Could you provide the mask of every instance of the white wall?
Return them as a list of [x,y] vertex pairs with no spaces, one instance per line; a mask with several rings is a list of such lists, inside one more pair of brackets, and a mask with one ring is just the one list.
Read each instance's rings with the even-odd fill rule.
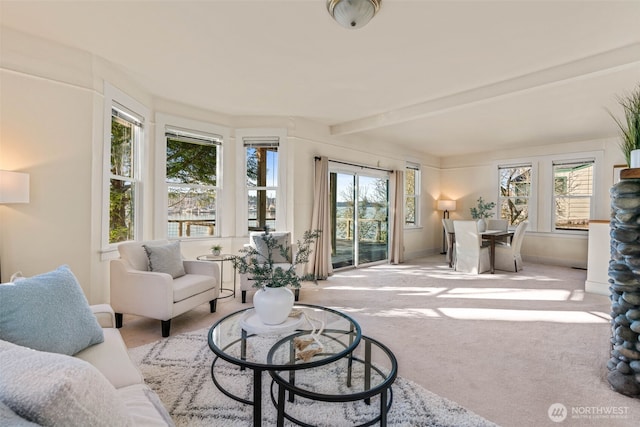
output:
[[[442,239],[441,214],[435,208],[435,201],[441,198],[458,200],[458,209],[451,214],[451,218],[465,218],[479,195],[494,200],[495,183],[489,178],[495,160],[548,154],[550,150],[559,153],[587,151],[603,152],[603,171],[611,171],[613,165],[623,161],[616,144],[609,141],[593,141],[478,155],[441,159],[398,149],[392,142],[378,143],[350,137],[337,138],[330,135],[326,127],[300,118],[284,117],[233,117],[220,112],[205,111],[154,97],[133,83],[112,64],[87,54],[1,28],[2,54],[0,58],[0,169],[29,172],[31,179],[31,200],[30,204],[0,206],[0,259],[2,263],[2,279],[6,280],[16,269],[31,276],[67,263],[78,277],[89,300],[93,303],[108,301],[108,260],[101,251],[103,116],[104,103],[102,93],[105,80],[150,108],[153,116],[159,112],[230,127],[231,137],[225,153],[225,185],[236,186],[234,163],[226,157],[238,155],[233,129],[254,127],[287,128],[289,151],[286,159],[289,176],[287,213],[296,240],[309,227],[313,202],[313,158],[322,154],[334,159],[392,169],[404,169],[406,161],[420,163],[422,168],[422,227],[405,232],[405,254],[407,259],[440,251]],[[527,237],[523,249],[526,257],[557,263],[586,265],[586,237],[559,237],[549,233],[536,233]],[[144,237],[154,237],[153,218],[154,171],[151,164],[145,191]],[[608,206],[608,189],[612,182],[611,173],[604,173],[599,176],[603,185],[598,198],[598,216],[606,218]],[[190,258],[205,252],[212,243],[207,240],[196,240],[183,244],[184,255]],[[218,239],[226,251],[234,252],[245,243],[246,237],[227,234]],[[148,123],[149,141],[154,141],[154,123]],[[228,196],[224,202],[235,205],[234,196]],[[152,143],[150,158],[155,156]]]
[[[95,95],[91,87],[92,80],[86,72],[91,69],[91,58],[86,55],[71,55],[63,48],[24,38],[4,30],[1,34],[3,45],[0,74],[0,168],[28,172],[30,176],[30,203],[25,205],[0,206],[2,278],[6,279],[18,269],[29,275],[49,270],[63,264],[68,264],[79,277],[88,279],[92,272],[91,255],[89,249],[91,242],[91,181],[94,99]],[[84,289],[89,297],[93,291],[88,283]],[[42,68],[48,68],[49,77],[45,77]]]

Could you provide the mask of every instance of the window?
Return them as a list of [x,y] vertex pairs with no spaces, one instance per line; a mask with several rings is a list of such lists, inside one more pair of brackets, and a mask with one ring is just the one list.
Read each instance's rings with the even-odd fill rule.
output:
[[109,150],[109,194],[108,229],[108,245],[135,239],[139,234],[138,225],[141,178],[140,167],[140,151],[142,143],[143,117],[114,101],[111,106]]
[[593,178],[594,160],[589,161],[559,162],[553,162],[554,191],[554,230],[588,230],[588,225],[591,212],[593,189]]
[[499,211],[500,219],[506,219],[512,227],[529,219],[529,207],[531,195],[531,188],[532,166],[529,164],[526,165],[502,166],[498,166],[500,191],[499,189]]
[[276,136],[272,137],[247,137],[242,138],[246,156],[246,178],[248,231],[252,231],[265,229],[276,230],[278,187],[278,151],[280,138]]
[[165,179],[167,195],[167,237],[172,238],[197,237],[219,235],[216,229],[219,176],[220,154],[223,137],[220,135],[180,128],[172,126],[165,126],[166,146],[166,170]]
[[416,227],[420,225],[419,219],[420,195],[420,182],[421,180],[420,165],[412,163],[407,163],[405,170],[405,227]]

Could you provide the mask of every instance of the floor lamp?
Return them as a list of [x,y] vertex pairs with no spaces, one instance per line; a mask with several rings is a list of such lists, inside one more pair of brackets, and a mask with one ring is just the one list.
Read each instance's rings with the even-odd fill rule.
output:
[[[0,170],[0,204],[29,203],[29,174],[24,173]],[[0,282],[2,282],[1,267],[1,261],[0,264]]]
[[[448,219],[450,211],[456,211],[456,200],[437,200],[437,210],[443,211],[443,219]],[[442,243],[442,250],[441,254],[447,254],[446,243],[446,232],[443,223],[443,229],[442,236],[443,234]]]

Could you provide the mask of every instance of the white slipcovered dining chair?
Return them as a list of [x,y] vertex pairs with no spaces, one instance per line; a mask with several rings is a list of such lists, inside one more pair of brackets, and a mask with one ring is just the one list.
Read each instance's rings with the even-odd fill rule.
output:
[[[505,219],[488,219],[487,222],[487,230],[493,230],[508,231],[508,226],[509,222]],[[500,237],[496,239],[498,243],[508,243],[510,239],[508,235],[504,237]]]
[[513,238],[509,244],[497,244],[495,248],[495,269],[517,272],[523,268],[522,264],[521,249],[522,244],[525,234],[526,229],[528,226],[528,221],[523,221],[516,227]]
[[490,270],[490,256],[488,247],[483,247],[481,235],[479,234],[476,221],[464,221],[456,220],[454,222],[456,254],[455,269],[457,271],[477,274],[485,272]]
[[487,229],[490,230],[494,230],[507,231],[508,229],[508,220],[502,219],[490,219],[488,220],[487,221]]
[[444,218],[442,221],[445,232],[446,240],[446,244],[447,260],[451,268],[455,265],[455,245],[452,247],[451,241],[453,238],[452,234],[454,233],[453,219]]

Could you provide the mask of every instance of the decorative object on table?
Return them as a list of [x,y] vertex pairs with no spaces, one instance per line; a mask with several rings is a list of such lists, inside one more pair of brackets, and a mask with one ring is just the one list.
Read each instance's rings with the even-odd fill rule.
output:
[[619,127],[622,140],[619,145],[627,163],[631,168],[636,168],[640,167],[640,83],[635,90],[635,91],[622,97],[618,97],[619,104],[623,107],[625,119],[624,122],[615,117],[610,111],[609,113]]
[[255,308],[245,311],[240,320],[240,325],[243,330],[250,334],[271,335],[279,335],[285,333],[291,333],[300,327],[305,320],[302,316],[295,312],[298,310],[291,310],[289,317],[282,323],[275,325],[268,325],[263,323],[258,316]]
[[[312,317],[302,310],[298,309],[296,310],[292,310],[290,316],[298,316],[305,320],[312,330],[307,336],[299,336],[294,338],[295,358],[307,362],[315,355],[322,352],[324,348],[323,344],[317,338],[324,332],[325,324],[323,321]],[[319,323],[319,327],[318,328],[314,322]]]
[[[449,218],[450,211],[456,211],[456,200],[437,200],[437,210],[443,211],[443,220]],[[443,225],[443,231],[442,250],[441,254],[446,254],[447,252],[445,242],[446,244],[446,230]]]
[[494,213],[492,211],[496,205],[495,202],[485,202],[481,196],[477,200],[477,206],[470,208],[470,211],[472,218],[477,220],[478,226],[478,231],[482,232],[486,231],[486,223],[485,219],[488,218],[493,217]]
[[[298,274],[296,267],[307,262],[311,252],[310,247],[320,234],[319,230],[312,231],[308,230],[304,232],[303,240],[297,242],[297,251],[292,258],[289,242],[282,243],[266,230],[264,234],[256,236],[256,247],[248,246],[240,250],[242,255],[235,257],[233,261],[234,266],[240,274],[250,274],[254,287],[259,289],[254,296],[254,306],[258,315],[263,323],[271,325],[278,324],[285,322],[294,304],[294,296],[289,287],[298,289],[303,281],[316,281],[314,274]],[[287,268],[281,267],[284,262]]]
[[211,251],[212,255],[217,256],[218,256],[221,254],[222,246],[217,244],[212,246],[211,247]]

